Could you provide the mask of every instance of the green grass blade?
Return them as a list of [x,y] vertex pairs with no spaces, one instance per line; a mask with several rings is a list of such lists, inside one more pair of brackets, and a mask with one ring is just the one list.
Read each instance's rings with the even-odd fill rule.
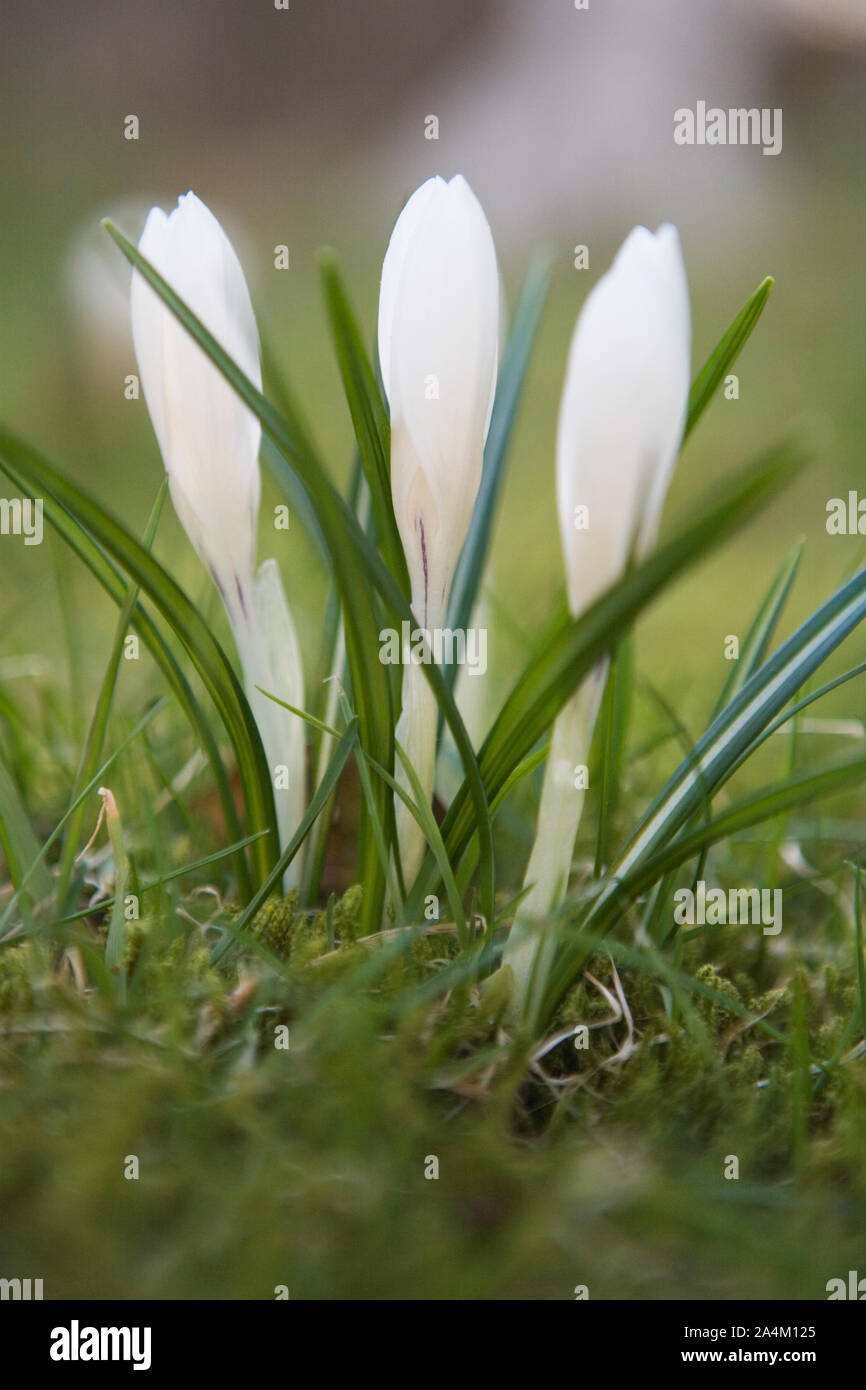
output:
[[[0,760],[0,844],[5,855],[16,896],[20,895],[28,880],[32,883],[26,899],[28,908],[49,899],[53,892],[53,883],[41,857],[39,843],[18,790],[4,764]],[[33,865],[37,866],[31,873],[27,872]]]
[[[82,756],[73,786],[72,797],[73,802],[84,784],[90,781],[101,759],[125,641],[138,600],[139,590],[133,583],[129,588],[119,615],[109,659],[89,727]],[[85,813],[85,806],[83,802],[70,819],[65,835],[58,872],[57,893],[58,910],[62,913],[66,906],[65,899]],[[154,540],[167,490],[167,476],[162,481],[144,533],[143,544],[149,551]]]
[[[786,704],[807,679],[866,616],[866,568],[822,605],[753,677],[713,723],[654,800],[614,865],[602,890],[587,911],[582,926],[594,930],[610,928],[626,903],[665,873],[705,847],[719,831],[727,836],[746,825],[769,819],[865,774],[866,754],[859,753],[853,758],[813,773],[794,773],[771,791],[749,799],[737,820],[733,811],[671,841],[709,793],[715,793],[767,735],[767,731]],[[547,1004],[552,1007],[583,954],[579,934],[551,975]]]
[[714,793],[740,764],[744,753],[752,748],[762,732],[808,678],[866,615],[866,568],[820,607],[752,678],[712,724],[651,804],[611,872],[612,879],[624,878],[643,855],[651,852],[689,819],[708,792]]
[[641,866],[640,873],[629,880],[629,894],[634,889],[639,893],[662,874],[674,869],[703,850],[754,826],[764,823],[795,808],[826,797],[866,777],[866,753],[858,751],[846,758],[793,774],[781,784],[777,782],[748,796],[650,858]]
[[[772,452],[753,467],[724,496],[640,566],[635,567],[575,621],[565,614],[553,625],[507,699],[479,754],[479,762],[488,800],[493,800],[514,766],[529,753],[578,684],[635,618],[661,590],[744,522],[788,481],[801,459],[787,448]],[[451,858],[462,851],[472,830],[472,815],[464,783],[454,800],[443,825],[443,836]]]
[[[175,696],[202,748],[211,770],[229,837],[236,841],[241,839],[240,825],[229,780],[212,730],[191,687],[165,637],[151,615],[139,601],[132,614],[132,625],[144,642]],[[49,522],[90,571],[118,607],[125,601],[128,592],[127,585],[115,567],[85,531],[50,495],[44,497],[44,513]],[[236,852],[234,862],[239,889],[245,901],[252,891],[246,858],[242,852]],[[0,465],[22,493],[28,491],[26,482],[15,473],[8,461],[0,460]]]
[[[202,869],[218,863],[245,848],[258,836],[254,835],[220,849],[182,866],[164,872],[140,885],[137,891],[141,898],[154,891]],[[58,919],[54,924],[55,927],[71,924],[93,915],[95,909],[91,905]],[[99,910],[112,908],[116,898],[110,897],[99,902],[97,906]],[[268,832],[256,832],[259,837]]]
[[70,807],[41,846],[37,850],[26,871],[22,874],[15,892],[0,917],[0,938],[4,933],[24,889],[33,877],[37,877],[44,872],[45,859],[51,847],[61,833],[74,811],[104,778],[105,774],[123,752],[132,745],[154,717],[163,707],[164,701],[154,703],[128,735],[105,761],[88,784],[83,788],[78,798]]
[[119,974],[121,994],[125,994],[125,977],[122,973],[122,963],[126,946],[127,930],[125,911],[125,899],[130,880],[131,868],[124,841],[122,826],[118,810],[112,794],[108,792],[104,796],[106,821],[113,855],[115,876],[115,890],[108,933],[105,946],[105,963],[108,969]]
[[381,776],[385,777],[394,792],[400,796],[422,830],[432,851],[445,887],[451,913],[457,926],[459,938],[464,945],[467,941],[466,926],[460,894],[446,852],[439,828],[435,820],[431,807],[427,804],[422,787],[414,768],[401,745],[397,743],[397,752],[410,783],[413,796],[409,796],[381,767],[373,769]]
[[301,848],[317,817],[326,803],[338,781],[347,760],[358,742],[358,722],[355,717],[342,735],[329,763],[325,776],[317,788],[302,820],[290,843],[284,850],[274,868],[223,939],[216,945],[211,953],[212,964],[218,962],[234,942],[235,934],[242,932],[274,891],[280,888],[285,871]]
[[[531,267],[518,304],[498,378],[493,410],[485,448],[482,477],[470,525],[453,581],[447,622],[448,628],[465,630],[470,623],[488,552],[493,524],[504,475],[504,469],[532,350],[549,289],[552,271],[549,263],[545,262]],[[445,677],[452,689],[457,670],[453,666]]]
[[757,288],[726,332],[696,378],[690,392],[687,417],[683,438],[685,442],[697,423],[723,379],[743,348],[764,309],[774,282],[772,277],[766,277]]
[[633,684],[634,646],[632,634],[628,632],[614,652],[604,694],[600,722],[600,732],[602,744],[601,786],[594,874],[599,877],[608,859],[612,820],[617,808],[625,757],[625,749]]
[[[329,566],[329,553],[315,511],[301,482],[282,454],[269,439],[263,439],[262,453],[266,466],[289,505],[292,513],[292,525],[297,518],[315,545],[325,565]],[[268,393],[276,401],[284,420],[290,423],[295,436],[308,440],[307,431],[282,374],[278,369],[269,341],[259,328],[259,337],[263,382]]]
[[860,1013],[860,1023],[864,1040],[866,1040],[866,958],[864,958],[864,938],[862,916],[862,866],[852,864],[855,876],[855,894],[854,899],[855,921],[855,961]]
[[739,658],[734,664],[713,712],[714,719],[747,682],[763,662],[794,582],[803,550],[802,540],[792,549],[764,598],[751,624],[741,648]]
[[404,595],[409,596],[409,582],[403,549],[393,510],[390,479],[390,427],[388,415],[352,309],[335,254],[326,250],[319,253],[325,300],[339,367],[368,487],[379,545],[386,563]]
[[220,714],[234,748],[251,832],[265,828],[272,833],[252,843],[252,854],[259,881],[268,873],[278,849],[272,785],[257,726],[233,667],[193,603],[172,578],[115,517],[86,493],[0,426],[0,460],[9,460],[16,472],[24,478],[30,491],[39,495],[50,494],[130,576],[159,609],[183,645]]
[[731,836],[863,781],[866,776],[866,753],[859,751],[845,759],[827,764],[815,769],[795,774],[780,785],[776,783],[745,798],[718,816],[649,856],[616,882],[614,892],[607,894],[596,911],[590,910],[580,931],[571,935],[560,954],[548,980],[545,1001],[545,1016],[549,1016],[568,989],[590,953],[630,902],[634,901],[663,877],[714,844],[728,840]]

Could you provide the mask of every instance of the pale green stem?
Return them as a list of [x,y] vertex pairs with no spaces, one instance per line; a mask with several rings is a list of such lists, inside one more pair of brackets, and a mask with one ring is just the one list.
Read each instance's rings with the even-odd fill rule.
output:
[[583,769],[588,765],[591,740],[608,671],[607,659],[597,665],[559,713],[554,724],[538,814],[536,836],[523,883],[529,888],[509,933],[502,963],[513,971],[516,999],[523,1013],[535,1011],[527,1007],[531,1001],[539,1001],[555,954],[556,942],[554,937],[539,930],[538,923],[553,913],[565,897],[585,797]]
[[[246,694],[260,733],[273,787],[280,849],[289,843],[303,815],[305,803],[305,746],[303,720],[260,693],[264,690],[301,709],[304,701],[300,648],[274,561],[265,561],[250,590],[245,591],[244,613],[229,613],[244,676]],[[285,892],[299,885],[303,853],[297,855],[282,878]]]
[[[458,671],[453,690],[454,698],[474,750],[480,748],[491,722],[490,699],[490,686],[485,673],[474,672],[467,666],[462,666]],[[449,726],[444,725],[435,774],[435,793],[446,807],[450,806],[464,780],[465,773],[455,740]],[[470,627],[477,632],[490,630],[490,605],[486,591],[483,590],[472,611]]]
[[[438,722],[438,704],[422,665],[413,663],[404,652],[405,665],[402,688],[402,707],[395,734],[419,779],[427,805],[432,805],[436,759],[436,742]],[[395,798],[395,821],[404,885],[408,890],[419,870],[427,847],[425,834],[401,798]],[[425,629],[432,639],[434,631],[444,623],[447,609],[447,592],[436,602],[413,592],[412,613],[424,613],[423,621],[416,620],[419,629]],[[401,762],[398,758],[394,776],[398,785],[415,799]]]
[[[432,802],[436,755],[436,740],[438,709],[435,697],[422,666],[409,663],[404,669],[401,713],[396,730],[396,738],[404,750],[417,775],[428,804]],[[395,798],[395,813],[397,837],[405,885],[408,889],[420,869],[426,847],[426,839],[423,831],[401,798]],[[398,785],[415,798],[400,760],[394,774]]]

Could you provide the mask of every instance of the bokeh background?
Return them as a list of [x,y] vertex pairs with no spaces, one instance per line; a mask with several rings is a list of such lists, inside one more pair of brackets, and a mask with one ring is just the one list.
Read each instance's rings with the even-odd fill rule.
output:
[[[785,435],[807,436],[814,445],[814,466],[769,513],[656,607],[641,625],[640,659],[688,720],[724,676],[723,638],[743,631],[758,596],[797,535],[809,538],[791,620],[813,607],[859,561],[860,538],[828,538],[824,529],[826,500],[860,484],[866,435],[863,175],[866,12],[858,0],[593,0],[586,11],[565,0],[438,0],[434,6],[390,0],[294,0],[282,11],[267,0],[185,0],[181,3],[5,1],[0,66],[2,165],[0,211],[0,416],[140,529],[159,482],[160,462],[143,401],[124,400],[124,378],[135,369],[128,327],[126,266],[98,223],[108,213],[136,237],[148,207],[195,188],[230,229],[248,274],[257,313],[336,477],[345,474],[351,454],[350,429],[321,307],[315,252],[323,243],[337,247],[372,344],[380,262],[399,207],[414,187],[433,172],[466,174],[490,217],[511,306],[532,255],[547,253],[556,268],[514,446],[488,581],[491,668],[506,681],[561,586],[553,491],[554,426],[568,338],[583,298],[633,223],[674,220],[681,230],[692,289],[696,370],[756,283],[770,272],[777,281],[767,312],[739,363],[740,400],[717,400],[682,459],[665,515],[670,526],[689,500],[759,449]],[[2,655],[9,680],[68,666],[73,697],[98,681],[113,616],[108,602],[56,544],[31,549],[6,539],[0,547]],[[673,141],[673,112],[702,98],[712,105],[783,108],[783,153],[767,158],[758,147],[679,148]],[[281,561],[305,641],[319,632],[326,578],[298,526],[280,540],[261,540]],[[206,578],[171,515],[165,514],[157,551],[220,621]],[[83,604],[90,616],[72,637],[63,612]],[[590,269],[574,270],[573,247],[588,244]],[[290,248],[290,269],[274,270],[273,247]],[[140,119],[140,139],[123,138],[129,114]],[[424,138],[428,115],[439,118],[439,139]]]

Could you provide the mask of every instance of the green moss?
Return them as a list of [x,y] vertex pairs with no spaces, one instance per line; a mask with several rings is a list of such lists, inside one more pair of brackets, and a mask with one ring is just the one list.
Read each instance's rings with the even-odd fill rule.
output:
[[[98,971],[99,935],[82,931],[79,950],[90,984],[82,993],[63,953],[32,942],[0,950],[0,1124],[9,1141],[0,1170],[4,1259],[42,1269],[53,1297],[96,1297],[122,1286],[128,1297],[272,1297],[275,1284],[288,1283],[293,1298],[570,1298],[576,1282],[589,1283],[592,1297],[816,1297],[835,1269],[856,1266],[856,1234],[866,1219],[864,1063],[855,1057],[807,1095],[807,1134],[799,1150],[791,1035],[797,957],[749,956],[750,969],[718,937],[690,944],[682,962],[697,987],[674,998],[649,971],[619,967],[620,983],[633,1020],[632,1053],[620,1052],[630,1033],[590,977],[613,990],[612,960],[595,954],[550,1025],[551,1047],[534,1067],[510,1027],[503,978],[426,993],[459,952],[454,933],[434,932],[358,942],[360,891],[353,888],[327,911],[300,912],[294,895],[267,903],[249,928],[280,964],[237,946],[214,967],[208,937],[183,914],[150,915],[132,928],[125,995]],[[803,972],[802,1015],[811,1057],[834,1057],[856,1003],[854,970],[837,961]],[[129,1184],[121,1174],[127,1154],[139,1157],[141,1178]],[[740,1186],[724,1179],[726,1155],[740,1158]],[[591,1023],[588,1049],[575,1049],[573,1029]],[[424,1177],[433,1158],[440,1176]]]

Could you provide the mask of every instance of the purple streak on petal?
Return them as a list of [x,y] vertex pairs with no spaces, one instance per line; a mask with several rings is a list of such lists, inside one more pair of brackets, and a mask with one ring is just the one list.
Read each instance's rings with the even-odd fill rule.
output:
[[428,594],[428,564],[426,548],[426,542],[423,519],[419,516],[416,520],[420,532],[421,550],[424,579],[424,623],[425,629],[427,622]]
[[236,589],[242,613],[244,618],[248,618],[246,603],[242,586],[239,578],[235,576]]

